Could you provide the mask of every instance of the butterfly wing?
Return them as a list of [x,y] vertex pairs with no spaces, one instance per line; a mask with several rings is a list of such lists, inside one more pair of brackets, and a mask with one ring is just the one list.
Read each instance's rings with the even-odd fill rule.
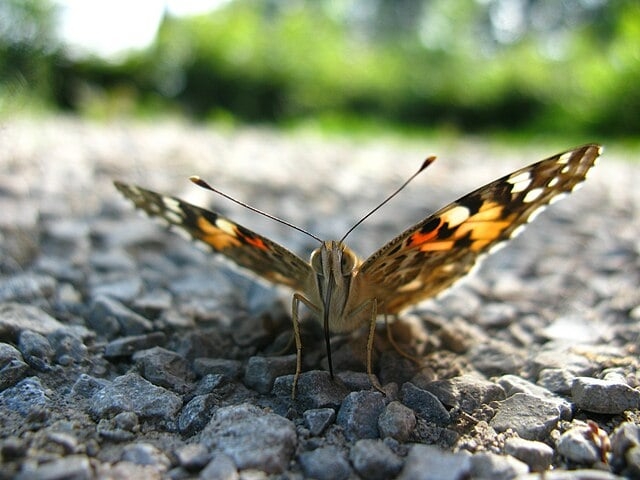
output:
[[516,171],[472,192],[440,210],[396,237],[368,258],[361,266],[358,273],[370,296],[377,299],[380,313],[396,313],[420,301],[433,296],[442,291],[469,272],[483,254],[489,252],[493,247],[517,234],[528,221],[532,220],[536,213],[561,195],[569,193],[579,184],[585,180],[587,172],[594,164],[601,151],[599,145],[586,145],[556,155]]
[[249,230],[216,213],[193,205],[174,197],[166,196],[137,186],[129,185],[117,181],[113,184],[124,196],[132,201],[136,207],[144,211],[151,216],[159,217],[184,230],[194,239],[203,242],[215,252],[222,254],[239,266],[247,269],[269,281],[303,291],[313,273],[310,265],[288,250],[264,237]]

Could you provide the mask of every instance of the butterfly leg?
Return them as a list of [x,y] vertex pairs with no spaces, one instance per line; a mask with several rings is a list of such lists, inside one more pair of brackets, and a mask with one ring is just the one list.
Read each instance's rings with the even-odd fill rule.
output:
[[[405,358],[406,358],[415,363],[419,365],[421,364],[421,359],[418,357],[406,352],[398,345],[393,337],[390,326],[388,322],[388,315],[384,314],[385,329],[387,333],[387,337],[390,343],[398,354]],[[396,321],[398,317],[394,314],[394,321]]]
[[296,368],[292,388],[292,400],[295,400],[295,396],[299,377],[301,373],[302,345],[300,332],[299,309],[300,302],[308,307],[311,311],[317,314],[319,310],[313,303],[303,296],[298,293],[294,293],[292,301],[292,309],[293,337],[295,341],[296,349]]
[[373,387],[377,390],[386,395],[376,376],[373,374],[372,361],[372,355],[377,315],[377,301],[374,297],[365,301],[361,304],[349,314],[349,317],[357,316],[369,307],[370,311],[370,323],[367,344],[367,373]]

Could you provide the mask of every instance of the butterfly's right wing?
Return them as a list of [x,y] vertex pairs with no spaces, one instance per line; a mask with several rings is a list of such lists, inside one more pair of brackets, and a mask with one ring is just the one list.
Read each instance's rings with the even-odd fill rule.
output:
[[138,208],[144,211],[151,216],[159,217],[187,232],[194,239],[203,242],[215,252],[223,255],[238,265],[271,282],[281,284],[296,290],[305,291],[313,277],[313,272],[309,264],[285,248],[260,235],[255,233],[216,213],[193,205],[174,197],[167,196],[136,186],[114,181],[115,187]]

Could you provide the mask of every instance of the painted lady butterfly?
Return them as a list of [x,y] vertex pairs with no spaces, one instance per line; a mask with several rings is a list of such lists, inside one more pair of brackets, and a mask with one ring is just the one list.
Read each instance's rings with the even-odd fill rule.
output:
[[[329,348],[329,333],[347,333],[368,323],[367,371],[373,385],[380,390],[379,384],[372,372],[371,359],[376,318],[380,315],[396,315],[403,310],[444,290],[469,272],[483,254],[490,252],[498,244],[514,236],[546,205],[571,191],[583,181],[601,152],[600,145],[589,144],[550,157],[498,179],[466,195],[406,230],[363,261],[341,241],[322,241],[307,262],[278,244],[237,224],[217,213],[200,208],[173,197],[166,196],[135,186],[114,182],[118,190],[149,215],[159,217],[187,231],[194,239],[202,241],[218,253],[267,280],[293,289],[292,314],[294,336],[297,352],[297,362],[293,385],[293,395],[301,369],[301,343],[299,323],[299,306],[303,303],[322,324],[325,334],[330,372],[333,373]],[[211,188],[196,176],[191,181],[206,188]]]

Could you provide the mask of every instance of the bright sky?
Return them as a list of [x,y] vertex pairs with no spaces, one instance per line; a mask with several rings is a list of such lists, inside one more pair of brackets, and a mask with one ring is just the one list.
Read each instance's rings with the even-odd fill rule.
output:
[[146,0],[142,1],[132,0],[54,0],[60,7],[60,34],[65,42],[80,53],[94,53],[104,56],[113,57],[129,49],[138,49],[146,47],[154,39],[160,21],[165,10],[176,16],[203,13],[214,9],[229,0]]

